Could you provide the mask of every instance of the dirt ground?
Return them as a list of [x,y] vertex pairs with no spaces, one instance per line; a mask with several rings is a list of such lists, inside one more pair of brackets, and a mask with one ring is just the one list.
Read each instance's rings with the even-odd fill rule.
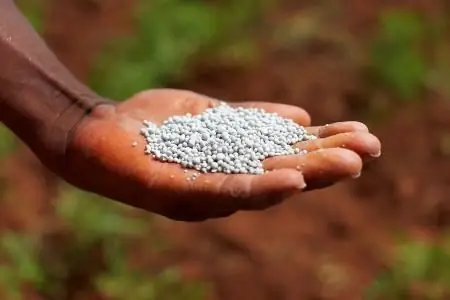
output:
[[[450,104],[434,95],[426,95],[426,102],[391,108],[388,117],[371,127],[383,142],[383,157],[369,167],[358,180],[346,182],[324,190],[306,194],[290,199],[280,206],[259,213],[240,213],[226,219],[195,224],[175,223],[161,220],[161,228],[173,243],[177,259],[187,276],[205,278],[214,283],[215,292],[210,298],[223,300],[256,299],[260,300],[337,299],[358,299],[370,280],[386,263],[393,234],[402,230],[431,234],[443,232],[450,225],[450,161],[442,143],[450,128]],[[265,50],[262,62],[245,70],[200,65],[196,67],[195,76],[180,86],[227,100],[245,100],[274,101],[295,104],[303,107],[311,113],[315,124],[320,124],[342,120],[365,120],[362,111],[369,106],[369,101],[358,88],[357,73],[339,60],[333,50],[289,52],[269,48]],[[81,78],[85,78],[90,63],[104,38],[118,30],[127,29],[129,13],[125,8],[131,6],[127,0],[111,0],[96,8],[86,7],[88,1],[59,0],[53,2],[46,37],[50,45],[65,64]],[[34,203],[16,220],[5,221],[10,226],[36,229],[36,223],[30,224],[24,220],[43,220],[42,216],[50,209],[47,200],[54,198],[56,179],[45,172],[45,181],[34,179],[44,171],[26,150],[21,150],[9,162],[10,167],[2,175],[13,183],[8,195],[12,199],[26,197],[21,191],[27,190],[27,203]],[[368,1],[342,0],[346,17],[343,25],[356,35],[363,35],[372,25],[379,8],[393,1],[373,0]],[[406,1],[409,5],[432,14],[440,9],[439,1]],[[292,10],[296,1],[284,1],[284,11]]]

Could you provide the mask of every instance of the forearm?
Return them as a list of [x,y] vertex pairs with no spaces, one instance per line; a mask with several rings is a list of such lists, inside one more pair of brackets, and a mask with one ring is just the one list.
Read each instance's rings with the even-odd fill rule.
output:
[[70,73],[58,60],[10,0],[0,0],[0,120],[8,127],[38,155],[63,155],[64,149],[71,130],[94,106],[101,102],[100,98],[73,77]]

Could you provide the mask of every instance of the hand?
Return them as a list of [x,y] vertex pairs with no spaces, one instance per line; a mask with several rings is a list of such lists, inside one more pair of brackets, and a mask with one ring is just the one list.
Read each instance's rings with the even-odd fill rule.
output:
[[[210,107],[217,105],[218,101],[192,92],[177,90],[162,90],[145,91],[122,103],[101,104],[75,128],[73,138],[67,148],[65,161],[66,167],[61,176],[74,185],[97,194],[177,220],[194,221],[227,216],[241,210],[261,210],[281,202],[289,195],[300,192],[324,187],[345,179],[359,176],[364,163],[380,155],[380,141],[370,133],[364,124],[356,122],[343,122],[320,127],[307,127],[309,132],[319,136],[319,139],[300,143],[294,146],[309,150],[308,154],[304,155],[277,157],[266,159],[263,163],[265,168],[272,171],[263,175],[227,174],[202,174],[196,179],[192,181],[187,180],[187,174],[176,164],[160,162],[144,154],[145,140],[140,131],[145,119],[159,124],[170,116],[181,115],[188,113],[197,114]],[[258,107],[291,119],[303,126],[310,126],[310,116],[303,110],[293,106],[268,103],[249,102],[230,105],[248,107]],[[132,146],[136,141],[138,146]]]

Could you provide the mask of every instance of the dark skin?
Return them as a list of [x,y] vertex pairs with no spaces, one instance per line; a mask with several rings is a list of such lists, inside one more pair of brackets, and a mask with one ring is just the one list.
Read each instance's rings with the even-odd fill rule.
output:
[[309,150],[309,154],[269,158],[264,161],[264,167],[270,171],[263,175],[251,175],[203,174],[193,181],[188,181],[182,168],[175,164],[163,163],[143,154],[145,141],[139,132],[144,119],[159,123],[171,116],[189,113],[196,114],[219,103],[215,99],[189,91],[161,89],[142,92],[121,103],[102,98],[80,83],[60,63],[26,21],[10,0],[0,0],[0,58],[2,65],[0,69],[0,120],[28,145],[44,165],[71,184],[80,188],[175,220],[196,221],[228,216],[238,211],[249,210],[261,210],[281,202],[291,195],[325,187],[346,179],[359,176],[364,164],[380,156],[381,146],[379,141],[364,124],[357,122],[341,122],[323,126],[310,127],[310,116],[303,109],[288,105],[258,102],[232,103],[236,106],[258,107],[292,119],[318,136],[318,140],[300,143],[294,146]]

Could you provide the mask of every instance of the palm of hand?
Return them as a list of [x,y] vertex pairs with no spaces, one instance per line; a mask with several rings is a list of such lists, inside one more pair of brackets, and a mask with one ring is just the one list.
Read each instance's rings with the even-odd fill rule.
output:
[[[190,221],[227,216],[239,210],[255,210],[267,208],[283,200],[287,195],[304,190],[306,185],[308,189],[323,187],[360,173],[363,163],[371,157],[380,154],[380,144],[378,139],[369,133],[363,124],[355,122],[336,123],[322,128],[308,127],[309,132],[320,135],[318,140],[299,143],[299,147],[309,150],[307,155],[270,158],[264,161],[265,168],[272,171],[263,175],[227,174],[203,174],[193,181],[187,180],[187,175],[179,165],[160,162],[144,154],[145,142],[139,131],[143,126],[142,120],[147,120],[159,124],[170,116],[181,115],[188,113],[197,114],[217,104],[216,100],[190,92],[173,90],[153,90],[141,93],[122,103],[101,105],[76,128],[72,141],[67,150],[68,169],[62,176],[71,183],[79,187],[127,204],[160,214],[173,219]],[[260,107],[292,119],[301,125],[308,126],[310,121],[308,114],[299,108],[280,104],[260,103],[241,103],[240,106],[249,106]],[[137,147],[132,146],[137,141]]]

